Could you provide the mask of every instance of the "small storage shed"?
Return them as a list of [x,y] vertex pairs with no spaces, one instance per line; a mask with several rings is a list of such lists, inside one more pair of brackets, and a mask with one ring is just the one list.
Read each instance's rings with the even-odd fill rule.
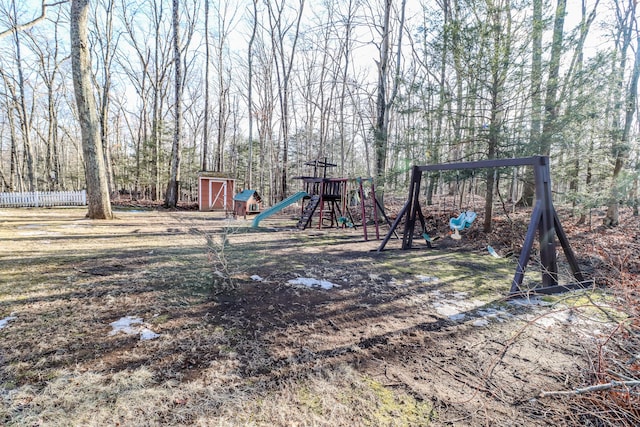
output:
[[198,193],[199,211],[231,211],[233,208],[233,196],[235,193],[235,180],[228,177],[227,174],[216,172],[200,172],[199,177]]
[[254,190],[244,190],[233,197],[234,203],[234,213],[236,217],[241,216],[246,217],[247,214],[252,214],[261,212],[260,211],[261,196]]

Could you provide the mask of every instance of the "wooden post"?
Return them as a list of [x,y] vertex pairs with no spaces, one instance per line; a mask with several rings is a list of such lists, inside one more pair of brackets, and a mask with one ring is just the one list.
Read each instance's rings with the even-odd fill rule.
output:
[[541,206],[541,219],[539,225],[539,240],[542,269],[542,276],[543,286],[555,286],[558,282],[558,275],[556,253],[554,219],[554,211],[551,190],[551,183],[548,157],[539,156],[538,159],[539,163],[534,166],[534,170],[536,193],[536,197]]
[[365,196],[362,182],[362,178],[358,178],[359,187],[360,201],[361,209],[362,223],[364,239],[366,241],[368,241],[367,227],[366,222],[366,210],[364,196]]
[[380,240],[379,231],[379,227],[378,220],[379,222],[378,214],[378,210],[377,201],[375,193],[375,189],[373,179],[371,179],[371,190],[370,194],[372,199],[371,204],[372,202],[372,207],[373,211],[375,227],[376,236],[376,240]]
[[408,216],[405,223],[405,227],[403,239],[402,249],[411,249],[412,245],[413,235],[415,227],[416,213],[416,207],[418,207],[420,188],[422,173],[417,166],[414,166],[412,172],[412,179],[410,184],[408,204],[409,204],[407,212]]

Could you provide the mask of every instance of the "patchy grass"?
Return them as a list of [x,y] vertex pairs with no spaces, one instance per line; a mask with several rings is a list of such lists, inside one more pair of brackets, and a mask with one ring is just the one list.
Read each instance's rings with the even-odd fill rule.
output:
[[[250,220],[228,220],[210,213],[120,210],[115,221],[89,221],[81,209],[0,210],[0,317],[15,316],[0,332],[0,421],[5,425],[167,425],[346,426],[507,425],[514,419],[527,420],[530,425],[564,424],[568,405],[530,401],[542,389],[559,389],[577,384],[579,368],[587,356],[584,340],[600,341],[613,321],[598,319],[598,333],[588,317],[581,325],[558,321],[541,325],[534,320],[558,308],[512,306],[504,302],[513,274],[513,260],[493,258],[483,251],[441,247],[431,250],[375,252],[379,241],[364,242],[359,230],[292,230],[295,221],[279,218],[260,223],[266,227],[252,230]],[[141,317],[145,327],[160,335],[156,340],[141,340],[139,335],[111,334],[111,323],[125,316]],[[312,289],[287,283],[298,276],[327,280],[339,286],[330,290]],[[581,298],[563,303],[581,305]],[[590,296],[597,304],[606,302]]]

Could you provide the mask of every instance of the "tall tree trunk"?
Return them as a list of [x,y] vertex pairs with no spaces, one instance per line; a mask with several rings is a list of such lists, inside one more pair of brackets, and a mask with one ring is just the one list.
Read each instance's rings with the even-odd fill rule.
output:
[[111,63],[113,59],[114,52],[113,39],[113,18],[114,0],[108,0],[105,5],[106,23],[105,34],[99,38],[102,46],[102,54],[103,80],[101,89],[99,117],[100,125],[100,132],[108,182],[109,191],[111,195],[115,195],[116,191],[115,179],[111,157],[111,151],[109,143],[109,120],[111,93]]
[[340,176],[346,176],[345,168],[346,160],[346,141],[347,137],[346,132],[345,102],[347,98],[347,94],[348,76],[350,63],[353,25],[355,5],[353,0],[348,0],[347,15],[342,17],[345,27],[345,34],[343,42],[342,52],[344,57],[344,62],[342,66],[341,84],[339,102],[339,126],[340,148]]
[[[503,135],[505,86],[507,78],[512,48],[512,35],[511,30],[512,20],[509,0],[505,0],[501,5],[496,5],[491,2],[488,11],[487,21],[492,31],[492,47],[493,53],[490,59],[490,91],[491,105],[488,143],[488,159],[497,158],[500,142]],[[486,177],[485,217],[483,227],[484,231],[488,233],[492,230],[493,199],[497,172],[493,169],[488,169]]]
[[210,94],[209,87],[210,65],[209,25],[209,6],[210,0],[205,0],[205,18],[204,22],[205,28],[205,64],[204,87],[204,110],[203,133],[201,168],[202,171],[206,171],[208,167],[209,127],[209,120]]
[[170,176],[165,199],[165,206],[169,208],[174,208],[177,206],[180,177],[181,144],[182,132],[182,75],[181,60],[180,39],[179,0],[173,0],[173,11],[172,15],[173,23],[173,38],[175,77],[174,87],[175,93],[175,119],[173,140],[171,157]]
[[[280,190],[276,192],[277,198],[284,199],[287,195],[287,185],[289,161],[289,138],[290,116],[289,108],[291,84],[291,77],[296,49],[299,38],[305,0],[298,0],[299,6],[295,23],[289,25],[283,21],[284,15],[283,10],[286,2],[266,2],[268,6],[271,35],[271,40],[276,68],[279,101],[281,117],[280,122],[282,149],[282,157],[280,173]],[[285,53],[285,43],[288,37],[292,37],[292,46],[290,52]],[[294,33],[288,36],[289,30],[295,26]]]
[[539,154],[547,156],[550,155],[552,143],[557,130],[558,104],[557,95],[559,84],[560,58],[561,59],[564,29],[564,19],[566,12],[566,0],[558,0],[553,34],[553,38],[549,68],[549,73],[546,90],[544,105],[545,112],[542,132],[540,138],[540,147]]
[[92,91],[91,78],[91,65],[87,29],[89,0],[71,0],[70,31],[73,81],[79,120],[81,129],[88,202],[88,217],[92,219],[113,219],[107,184],[107,179],[94,95]]
[[[552,141],[557,129],[558,103],[557,96],[559,85],[559,79],[560,61],[562,53],[564,34],[564,22],[566,11],[566,0],[558,0],[555,13],[553,36],[549,66],[549,73],[546,88],[544,103],[544,119],[540,131],[540,97],[532,98],[532,124],[530,139],[537,154],[549,156],[551,151]],[[540,47],[536,25],[543,25],[537,19],[541,17],[538,4],[539,0],[534,0],[534,56],[532,64],[532,97],[534,92],[540,93],[539,79],[541,74],[537,74],[541,58],[537,56],[536,50]],[[523,193],[520,204],[532,205],[534,193],[533,171],[527,168]]]
[[248,97],[247,101],[248,105],[248,156],[246,178],[246,185],[248,189],[253,188],[253,176],[252,172],[253,168],[253,117],[254,113],[253,102],[253,47],[256,35],[258,23],[257,0],[253,0],[253,21],[252,32],[248,46]]
[[152,162],[152,200],[157,201],[160,197],[160,164],[161,142],[162,138],[161,131],[161,87],[163,83],[163,79],[161,76],[161,72],[160,55],[161,57],[160,46],[161,34],[160,30],[163,12],[163,0],[160,0],[160,10],[154,9],[154,26],[155,32],[154,43],[155,41],[154,56],[153,97],[152,140],[153,147]]
[[[604,225],[614,227],[619,225],[619,208],[620,192],[618,180],[630,150],[630,132],[633,119],[635,115],[638,86],[638,81],[640,77],[640,34],[636,34],[635,58],[633,68],[625,95],[621,91],[617,95],[621,99],[613,101],[622,103],[624,110],[619,112],[616,107],[615,113],[624,112],[622,132],[613,132],[613,144],[612,151],[614,155],[614,165],[612,177],[612,183],[607,212],[603,221]],[[633,31],[637,31],[637,21],[635,14],[637,4],[635,0],[629,0],[625,18],[619,21],[623,35],[620,72],[622,76],[625,68],[627,47],[631,45]],[[618,127],[618,117],[615,117],[614,130]],[[617,84],[623,85],[622,79]]]
[[[532,35],[531,87],[530,89],[531,107],[531,125],[529,135],[529,151],[525,154],[538,154],[539,152],[542,123],[542,39],[544,26],[543,15],[543,0],[533,0]],[[525,176],[522,196],[519,202],[520,205],[527,206],[532,206],[535,193],[534,182],[534,177],[532,168],[525,168]]]
[[532,35],[532,51],[531,74],[531,86],[530,90],[531,104],[531,127],[529,137],[529,142],[531,147],[538,147],[541,129],[542,119],[542,95],[541,91],[542,83],[542,40],[544,23],[543,20],[543,0],[533,0]]
[[[386,165],[388,146],[388,141],[390,110],[397,94],[400,74],[400,69],[402,36],[404,32],[404,24],[406,0],[402,0],[401,7],[401,16],[399,20],[397,56],[393,78],[393,84],[389,93],[387,90],[387,80],[389,77],[389,59],[391,48],[390,39],[391,35],[390,20],[393,4],[393,0],[385,0],[385,4],[382,33],[382,38],[380,46],[380,58],[378,64],[378,77],[376,101],[376,118],[374,126],[374,148],[375,164],[374,171],[378,186],[382,190],[384,190]],[[380,196],[384,195],[381,191]]]
[[23,65],[22,61],[20,37],[18,36],[17,25],[17,21],[16,2],[13,0],[12,4],[13,8],[14,31],[15,57],[18,74],[18,90],[20,95],[18,99],[17,107],[19,112],[19,117],[23,143],[24,147],[24,158],[27,168],[27,180],[29,191],[35,191],[37,187],[37,181],[34,162],[34,152],[31,137],[31,125],[26,105],[25,84]]

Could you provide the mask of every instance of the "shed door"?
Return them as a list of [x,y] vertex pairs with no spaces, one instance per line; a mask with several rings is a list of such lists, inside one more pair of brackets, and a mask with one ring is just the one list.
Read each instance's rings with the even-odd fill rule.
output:
[[210,181],[209,190],[210,210],[218,209],[222,209],[227,210],[227,180],[223,181]]

